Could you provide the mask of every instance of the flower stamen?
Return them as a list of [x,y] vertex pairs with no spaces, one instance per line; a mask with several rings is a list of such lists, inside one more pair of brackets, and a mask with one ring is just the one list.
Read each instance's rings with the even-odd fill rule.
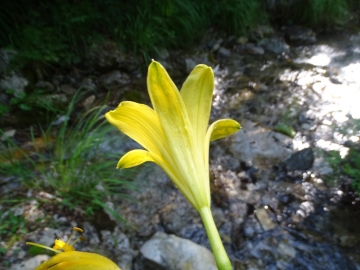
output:
[[67,242],[65,242],[59,238],[55,239],[54,244],[55,245],[51,248],[41,244],[39,244],[32,242],[26,242],[27,245],[31,245],[36,246],[50,250],[57,253],[73,251],[75,251],[74,244],[78,242],[79,241],[86,241],[86,238],[81,235],[76,239],[71,242],[70,243],[71,240],[74,236],[75,232],[82,233],[83,233],[83,230],[82,229],[77,227],[73,227],[73,231],[69,238]]

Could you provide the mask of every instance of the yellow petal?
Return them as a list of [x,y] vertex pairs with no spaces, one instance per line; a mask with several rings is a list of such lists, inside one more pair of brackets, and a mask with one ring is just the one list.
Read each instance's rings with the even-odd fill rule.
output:
[[210,126],[208,130],[208,134],[212,136],[210,136],[210,141],[212,141],[223,138],[232,134],[236,132],[241,128],[240,124],[236,121],[231,119],[222,119],[215,122]]
[[113,125],[117,127],[118,129],[141,145],[146,149],[155,153],[159,155],[159,150],[162,146],[162,143],[165,139],[157,116],[154,110],[149,107],[145,105],[132,102],[126,101],[121,103],[116,109],[105,114],[105,118]]
[[236,132],[241,128],[240,124],[236,121],[231,119],[222,119],[215,122],[210,125],[207,131],[206,136],[204,143],[204,153],[203,151],[204,156],[205,164],[209,164],[209,144],[210,142],[227,136],[232,134]]
[[64,252],[56,255],[43,263],[34,270],[120,270],[120,268],[113,262],[107,258],[98,254],[88,252],[71,251],[67,252]]
[[153,162],[155,162],[151,156],[148,151],[139,149],[134,150],[130,151],[123,156],[122,156],[117,165],[117,168],[121,169],[135,167],[133,166],[137,166],[143,163],[148,161]]
[[214,75],[211,67],[202,64],[196,66],[187,78],[182,87],[180,93],[182,97],[187,110],[188,116],[190,120],[192,126],[194,130],[197,135],[197,145],[202,145],[205,136],[209,121],[212,102],[212,98],[214,86]]
[[209,206],[209,199],[203,190],[206,189],[204,180],[205,176],[205,169],[203,163],[203,157],[201,151],[197,151],[201,148],[196,145],[197,137],[189,120],[186,109],[181,96],[175,85],[162,65],[154,61],[149,66],[147,81],[148,89],[151,100],[158,117],[166,139],[164,142],[165,146],[169,151],[172,161],[169,161],[170,165],[176,168],[177,175],[180,180],[184,182],[192,196],[197,203],[196,208],[199,209],[204,206]]

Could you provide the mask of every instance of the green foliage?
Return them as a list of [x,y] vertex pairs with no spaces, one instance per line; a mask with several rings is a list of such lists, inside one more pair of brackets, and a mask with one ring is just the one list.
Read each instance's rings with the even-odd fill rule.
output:
[[338,25],[343,25],[348,22],[349,22],[351,10],[356,7],[356,1],[348,0],[300,0],[292,1],[280,0],[277,6],[269,6],[270,12],[272,12],[274,17],[284,23],[305,24],[315,27],[322,27]]
[[[121,48],[146,60],[156,56],[160,48],[183,48],[192,45],[195,40],[200,38],[206,33],[206,29],[213,27],[234,35],[244,34],[260,23],[266,23],[269,17],[288,23],[299,23],[317,26],[344,24],[350,17],[351,10],[360,7],[356,0],[297,0],[293,1],[229,0],[139,0],[134,2],[113,0],[94,1],[88,0],[67,0],[33,1],[19,0],[17,1],[4,1],[0,7],[0,45],[18,50],[17,61],[26,64],[31,62],[67,65],[79,62],[86,54],[88,49],[105,39],[115,40]],[[270,4],[276,2],[276,7]]]
[[340,178],[344,176],[351,179],[351,186],[356,192],[360,194],[360,151],[357,149],[350,149],[348,154],[343,160],[340,155],[338,151],[332,151],[329,153],[328,160],[332,166],[334,173],[333,177]]
[[344,0],[302,0],[297,3],[294,7],[298,14],[299,19],[304,23],[307,23],[311,25],[318,25],[339,24],[343,24],[349,17],[349,6],[348,1]]
[[229,32],[241,33],[261,20],[260,0],[201,1],[181,0],[140,0],[135,2],[110,0],[99,1],[83,0],[85,1],[70,0],[30,1],[20,0],[18,1],[6,1],[0,8],[0,43],[18,50],[18,61],[23,61],[25,64],[30,61],[53,63],[64,65],[78,62],[86,53],[87,49],[102,40],[110,38],[118,42],[121,47],[146,59],[156,56],[159,48],[178,48],[190,46],[195,39],[202,37],[208,27],[217,26]]
[[[338,151],[329,151],[327,154],[327,159],[333,169],[334,172],[329,180],[334,181],[339,179],[344,180],[350,181],[352,187],[356,192],[360,194],[360,147],[359,143],[352,143],[348,142],[349,150],[346,156],[342,158]],[[348,135],[350,134],[356,136],[360,135],[360,119],[349,119],[346,123],[341,126],[336,128],[336,131],[344,135]]]
[[278,132],[283,134],[292,138],[294,138],[294,137],[296,134],[295,130],[292,127],[282,123],[279,123],[275,128],[274,130]]
[[26,221],[22,215],[16,215],[12,212],[11,211],[7,211],[0,216],[0,239],[5,239],[10,237],[14,234],[16,233],[20,233],[24,234],[27,232],[26,225]]
[[262,22],[266,22],[267,16],[264,9],[261,5],[262,1],[250,0],[245,1],[243,0],[223,0],[221,1],[210,1],[212,6],[213,16],[217,24],[223,29],[232,34],[242,34],[256,26],[257,23]]
[[[60,111],[55,104],[54,100],[50,98],[45,98],[43,95],[43,91],[39,89],[34,89],[29,95],[25,92],[21,92],[15,93],[14,89],[9,89],[4,92],[11,96],[10,101],[10,105],[3,105],[4,107],[3,113],[10,112],[10,111],[20,109],[26,111],[36,110],[39,114],[49,112],[55,113]],[[2,115],[0,106],[0,116]]]
[[[104,120],[103,113],[104,107],[94,109],[81,116],[73,123],[69,124],[70,114],[74,112],[75,100],[69,106],[67,113],[63,118],[65,120],[58,129],[51,128],[45,131],[40,139],[31,138],[32,149],[20,148],[10,141],[0,146],[4,154],[0,156],[0,174],[11,175],[23,180],[23,184],[29,187],[47,191],[61,198],[60,205],[73,209],[77,207],[83,210],[86,215],[91,215],[100,208],[110,211],[120,221],[121,217],[111,210],[105,203],[110,196],[118,196],[126,199],[125,191],[134,188],[131,182],[129,171],[120,171],[115,169],[115,164],[121,153],[110,151],[117,148],[108,146],[121,144],[121,138],[117,131]],[[106,142],[108,151],[104,151],[103,146]]]

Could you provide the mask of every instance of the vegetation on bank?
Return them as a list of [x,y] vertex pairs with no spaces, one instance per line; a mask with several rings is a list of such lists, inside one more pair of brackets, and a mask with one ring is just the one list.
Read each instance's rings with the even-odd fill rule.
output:
[[351,186],[352,189],[360,195],[360,145],[359,141],[360,133],[360,119],[349,119],[344,127],[337,128],[337,132],[342,135],[347,137],[351,136],[356,142],[349,140],[344,144],[349,149],[345,156],[338,151],[333,150],[328,152],[326,157],[333,170],[333,174],[327,179],[330,184],[342,185],[343,184]]
[[[5,134],[0,128],[0,176],[4,179],[21,184],[26,190],[30,190],[33,194],[30,198],[36,197],[39,204],[46,208],[53,204],[51,212],[61,209],[68,211],[75,211],[86,218],[91,218],[102,209],[119,221],[123,221],[122,217],[111,208],[106,202],[110,202],[115,198],[120,200],[129,199],[126,194],[127,190],[136,189],[132,183],[133,171],[121,171],[115,169],[116,161],[121,154],[118,149],[123,142],[119,137],[118,131],[105,121],[103,114],[108,108],[101,106],[84,112],[75,107],[79,100],[79,95],[75,95],[67,110],[50,124],[48,128],[37,127],[38,123],[33,126],[26,142],[21,145],[12,138],[6,138]],[[20,194],[23,190],[19,187],[19,193],[6,195],[0,200],[3,213],[0,217],[0,221],[7,218],[9,222],[2,221],[4,226],[0,226],[0,238],[11,235],[10,222],[17,218],[12,218],[12,207],[28,199]],[[19,197],[15,201],[14,197]]]
[[18,52],[18,58],[24,64],[30,62],[36,62],[66,65],[78,63],[90,48],[102,40],[107,39],[115,40],[125,51],[146,59],[155,56],[159,48],[183,48],[192,45],[194,41],[202,37],[206,31],[210,27],[236,35],[245,34],[253,29],[256,25],[275,21],[284,24],[306,24],[316,27],[343,25],[351,19],[353,10],[358,7],[357,1],[349,0],[296,0],[292,1],[278,0],[201,0],[197,1],[185,0],[140,0],[135,2],[110,0],[98,1],[85,0],[81,1],[75,0],[62,1],[58,0],[44,1],[36,0],[30,1],[21,0],[17,1],[5,1],[0,7],[0,47],[12,48]]

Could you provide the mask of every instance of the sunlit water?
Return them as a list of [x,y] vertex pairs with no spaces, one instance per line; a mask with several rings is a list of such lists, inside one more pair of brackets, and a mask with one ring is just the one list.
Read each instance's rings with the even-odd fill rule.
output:
[[[347,141],[357,142],[360,135],[358,131],[352,129],[352,120],[360,118],[360,35],[354,35],[345,37],[326,38],[314,45],[298,47],[293,50],[288,65],[285,60],[281,65],[276,59],[256,60],[250,64],[245,58],[232,59],[231,64],[218,65],[215,69],[215,88],[213,117],[230,117],[238,119],[250,119],[268,128],[274,128],[279,121],[286,121],[292,125],[297,125],[297,132],[293,140],[294,151],[303,149],[311,146],[327,151],[334,150],[339,152],[341,157],[345,157],[349,150],[343,143]],[[359,204],[359,198],[348,194],[339,186],[332,189],[332,198],[327,202],[317,188],[322,186],[325,181],[321,176],[308,171],[303,176],[302,188],[305,193],[303,202],[295,213],[305,219],[310,218],[312,214],[321,215],[329,215],[331,224],[324,225],[323,237],[332,230],[349,230],[348,219],[352,219],[356,222],[360,221],[359,217],[353,216],[354,212],[336,209],[330,204],[338,202],[346,195],[352,201],[352,205]],[[315,202],[322,201],[323,206],[320,211],[316,209]],[[296,123],[300,117],[310,120],[301,124]],[[340,236],[340,242],[346,241],[347,234]],[[355,229],[353,237],[358,237],[360,232]],[[316,161],[325,162],[318,157]],[[285,208],[283,215],[287,215]],[[316,220],[309,223],[317,223]]]

